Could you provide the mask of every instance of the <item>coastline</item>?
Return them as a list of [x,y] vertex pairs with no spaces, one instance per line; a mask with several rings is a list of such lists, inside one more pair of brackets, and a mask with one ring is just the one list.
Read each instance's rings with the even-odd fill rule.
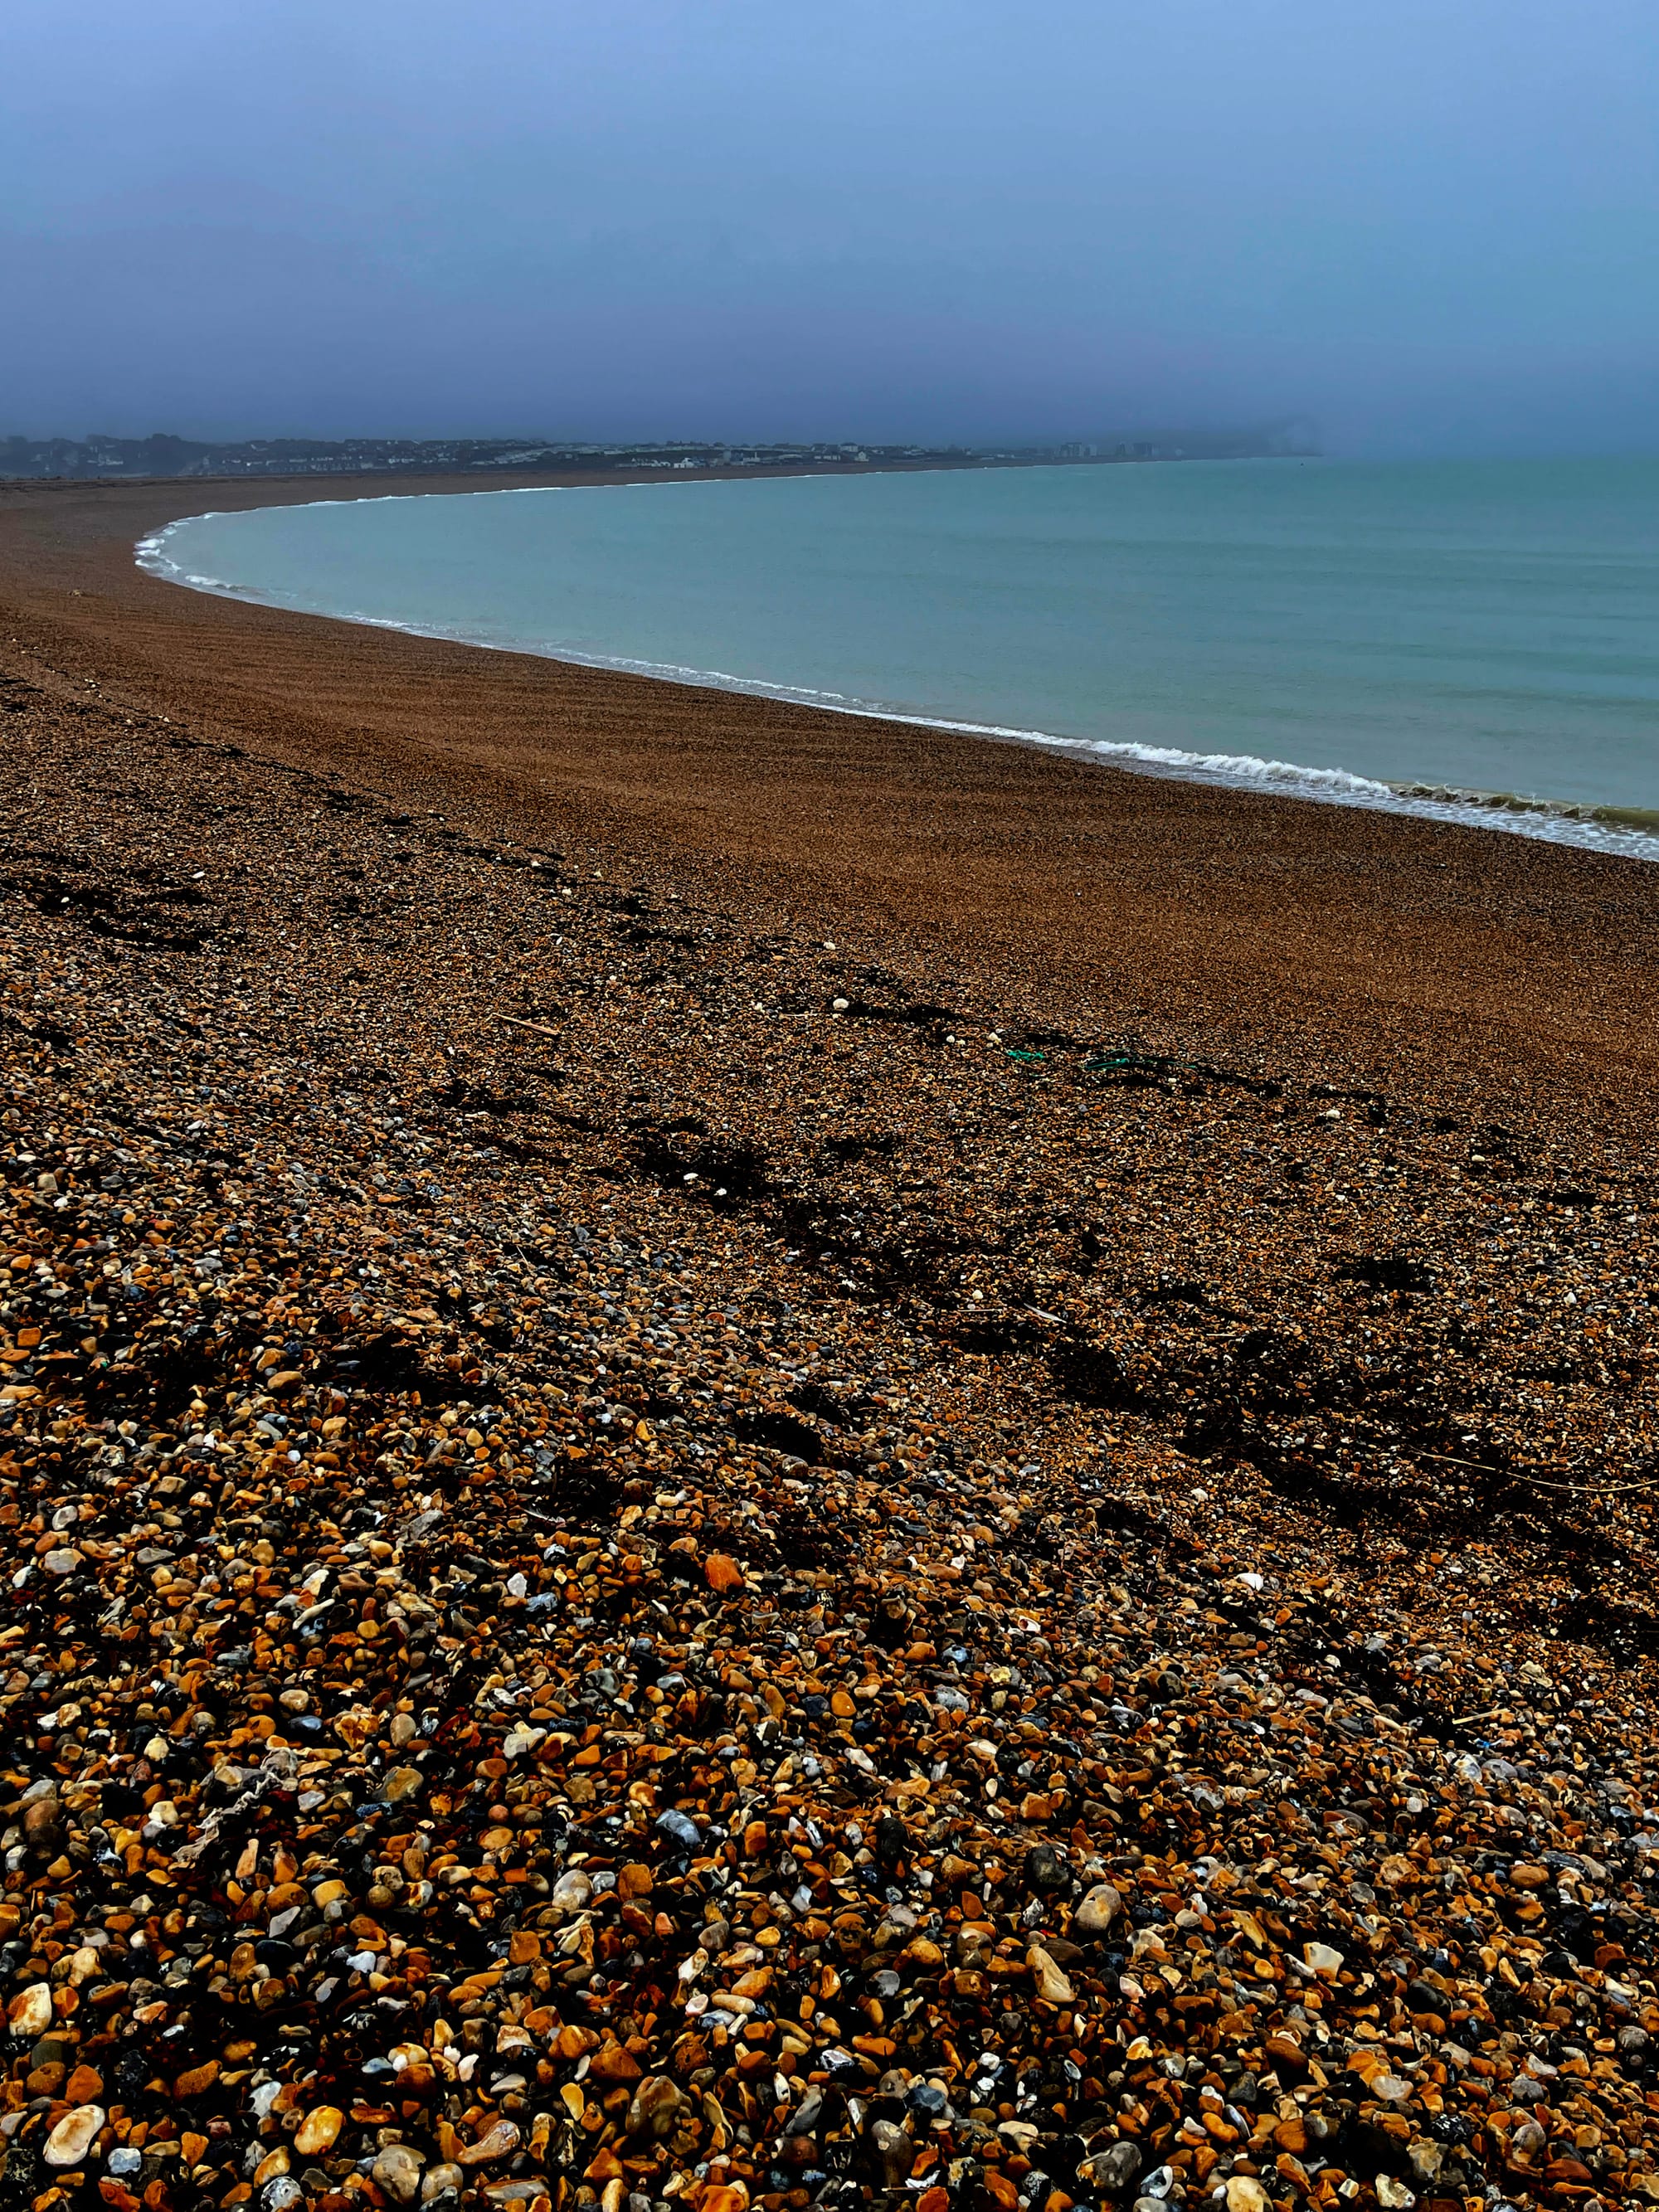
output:
[[[577,650],[558,641],[491,636],[465,629],[316,605],[240,586],[190,569],[168,550],[173,533],[217,518],[223,510],[209,509],[178,518],[136,544],[136,564],[163,582],[258,605],[495,652],[518,653],[574,665],[735,693],[792,706],[1065,752],[1133,773],[1281,794],[1297,799],[1386,811],[1583,848],[1647,863],[1659,860],[1659,809],[1402,779],[1382,779],[1344,767],[1316,768],[1279,758],[1187,750],[944,715],[926,709],[775,680],[739,677],[722,670]],[[379,491],[306,503],[337,506],[448,496],[508,495],[548,487],[473,485],[469,491]],[[618,480],[653,488],[667,488],[663,478]],[[705,471],[684,482],[713,480]]]
[[[0,494],[0,602],[14,611],[7,630],[64,672],[300,764],[371,778],[425,804],[507,805],[532,834],[579,835],[596,849],[735,884],[784,918],[821,909],[826,935],[855,936],[878,960],[901,951],[1048,1009],[1053,1022],[1116,1023],[1188,1050],[1218,1035],[1267,1053],[1312,1048],[1341,1059],[1358,1080],[1395,1081],[1404,1066],[1501,1105],[1509,1091],[1596,1101],[1596,1111],[1626,1118],[1656,1065],[1649,1007],[1659,962],[1659,898],[1646,866],[1453,827],[1085,765],[1054,752],[336,623],[168,587],[134,567],[134,543],[193,507],[199,493],[174,485]],[[225,507],[309,502],[314,484],[223,488]]]
[[1650,2203],[1659,2193],[1651,1712],[1659,1700],[1654,1096],[1659,882],[1651,866],[1461,828],[1140,776],[1024,748],[343,624],[165,587],[131,563],[165,497],[131,489],[0,501],[0,1524],[9,1531],[0,1988],[15,2042],[2,2179],[17,2203],[481,2212],[1096,2211],[1146,2187],[1173,2212]]

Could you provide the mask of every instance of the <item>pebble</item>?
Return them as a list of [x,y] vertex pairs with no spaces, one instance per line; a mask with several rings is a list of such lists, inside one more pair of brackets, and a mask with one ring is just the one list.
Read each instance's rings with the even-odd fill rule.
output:
[[105,2110],[97,2105],[88,2104],[72,2109],[56,2123],[46,2138],[43,2154],[47,2165],[59,2169],[81,2166],[106,2119]]
[[393,2142],[380,2151],[371,2167],[371,2175],[379,2188],[400,2205],[413,2203],[420,2190],[422,2175],[422,2160],[417,2152],[404,2142]]
[[[1229,2177],[1225,2185],[1226,2212],[1267,2212],[1271,2201],[1261,2181],[1254,2177],[1235,2174]],[[1387,2176],[1378,2176],[1378,2203],[1385,2205],[1394,2201],[1383,2196],[1382,2189],[1387,2184]]]
[[1090,1936],[1103,1936],[1121,1911],[1122,1901],[1121,1893],[1112,1883],[1097,1882],[1089,1888],[1080,1901],[1073,1919],[1073,1931]]
[[[330,2150],[339,2134],[346,2116],[337,2106],[325,2105],[316,2106],[307,2113],[295,2136],[295,2149],[302,2155],[313,2156]],[[360,1966],[355,1959],[350,1963],[361,1972],[373,1972],[373,1954],[366,1966]]]
[[1032,1974],[1036,1994],[1045,2002],[1059,2008],[1075,2003],[1075,1992],[1071,1983],[1049,1954],[1040,1946],[1032,1945],[1027,1954],[1026,1963]]
[[52,2023],[52,2013],[51,1987],[45,1980],[36,1980],[13,1996],[8,2008],[8,2024],[13,2037],[21,2042],[44,2035]]

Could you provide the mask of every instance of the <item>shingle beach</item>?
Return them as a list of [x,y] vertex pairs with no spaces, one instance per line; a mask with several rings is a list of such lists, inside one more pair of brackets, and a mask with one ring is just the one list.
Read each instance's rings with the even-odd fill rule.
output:
[[[127,489],[0,501],[0,1954],[4,2206],[623,2209],[1404,2212],[1659,2203],[1659,1825],[1652,1000],[1659,889],[1641,866],[1422,825],[1090,774],[1036,756],[270,615],[115,577],[149,510]],[[719,717],[894,766],[887,812],[763,848]],[[620,734],[586,781],[481,751],[489,696],[561,698],[579,738],[611,696]],[[995,900],[996,828],[1048,794],[1054,836]],[[918,775],[924,754],[978,777],[951,908],[946,802]],[[472,684],[477,718],[385,737],[401,697]],[[1053,921],[1103,851],[1125,823],[1116,886],[1064,937]],[[627,786],[629,732],[652,720],[687,783]],[[1262,936],[1206,921],[1242,913],[1249,847]],[[283,718],[307,653],[315,710]],[[1437,946],[1438,996],[1407,985]]]

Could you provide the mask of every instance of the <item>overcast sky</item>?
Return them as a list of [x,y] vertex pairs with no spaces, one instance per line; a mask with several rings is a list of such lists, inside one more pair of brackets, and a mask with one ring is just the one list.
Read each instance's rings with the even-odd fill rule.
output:
[[1659,10],[1642,0],[11,0],[0,69],[0,434],[538,432],[558,435],[1033,437],[1311,415],[1334,451],[1659,449]]

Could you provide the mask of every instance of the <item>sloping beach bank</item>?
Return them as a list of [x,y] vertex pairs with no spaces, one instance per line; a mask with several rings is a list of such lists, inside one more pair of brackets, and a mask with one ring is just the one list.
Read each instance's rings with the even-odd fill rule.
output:
[[1627,858],[1659,860],[1651,727],[1659,711],[1659,633],[1645,616],[1659,585],[1647,520],[1659,489],[1659,463],[1650,468],[1318,463],[811,473],[757,483],[696,481],[431,497],[404,493],[189,517],[140,542],[138,562],[161,579],[298,613],[333,616],[435,638],[1058,750],[1085,763],[1525,834]]
[[[1597,858],[1534,853],[1503,834],[1464,834],[1100,769],[985,741],[337,624],[190,594],[136,570],[132,546],[180,514],[317,497],[308,479],[285,485],[17,488],[0,510],[0,593],[75,671],[160,709],[205,715],[222,735],[343,774],[369,766],[441,805],[457,796],[512,805],[531,834],[576,835],[655,868],[713,872],[823,935],[854,931],[871,954],[921,948],[944,969],[1097,1022],[1124,1022],[1158,1039],[1221,1030],[1267,1050],[1300,1046],[1369,1059],[1386,1084],[1404,1060],[1437,1081],[1601,1098],[1609,1113],[1644,1089],[1659,894],[1648,871]],[[371,494],[384,485],[340,479],[330,496]]]
[[1658,2197],[1652,1802],[1654,1369],[1651,1006],[1659,875],[1591,854],[1085,769],[1012,749],[367,632],[183,594],[132,572],[131,544],[187,500],[136,487],[0,496],[5,1217],[0,1504],[15,1555],[4,1642],[8,2197],[19,2203],[604,2205],[1037,2205],[1564,2204]]

